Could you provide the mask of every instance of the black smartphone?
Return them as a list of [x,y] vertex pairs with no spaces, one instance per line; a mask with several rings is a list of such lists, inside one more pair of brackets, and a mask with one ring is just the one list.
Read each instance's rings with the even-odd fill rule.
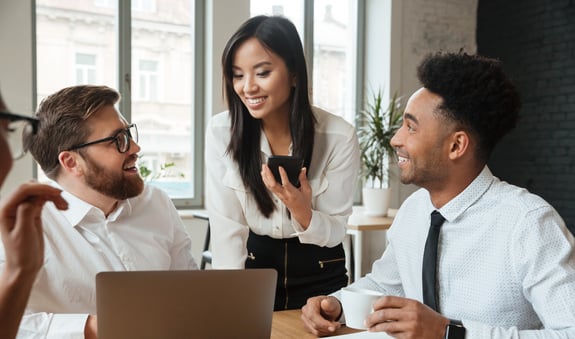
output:
[[279,156],[273,155],[268,158],[267,164],[275,178],[276,181],[281,184],[281,177],[279,171],[279,166],[283,167],[287,174],[290,182],[294,187],[300,187],[299,176],[303,163],[299,157],[291,156]]

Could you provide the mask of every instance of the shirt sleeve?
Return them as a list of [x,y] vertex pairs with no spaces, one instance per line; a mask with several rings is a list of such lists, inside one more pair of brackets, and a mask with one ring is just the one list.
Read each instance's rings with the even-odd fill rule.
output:
[[[20,323],[17,336],[18,339],[33,339],[37,338],[56,339],[84,339],[84,330],[88,314],[64,314],[42,313],[25,313]],[[0,272],[3,272],[6,260],[5,253],[5,248],[0,241]]]
[[312,181],[320,181],[319,185],[311,182],[312,188],[312,218],[309,226],[305,231],[294,219],[292,222],[302,243],[315,244],[321,246],[334,247],[341,243],[345,236],[348,217],[351,215],[360,162],[360,152],[357,137],[354,130],[351,126],[346,137],[342,138],[340,142],[334,146],[330,154],[331,159],[325,162],[326,167],[322,169],[313,169],[319,173],[319,178],[313,178]]
[[215,128],[211,119],[206,130],[206,150],[205,154],[206,172],[206,206],[208,211],[211,231],[212,263],[212,267],[218,269],[240,269],[245,267],[245,261],[247,257],[247,251],[246,246],[249,230],[244,216],[242,207],[236,193],[242,193],[223,183],[227,172],[227,167],[233,165],[227,162],[225,151],[226,147],[226,139],[222,136],[230,133],[226,128]]
[[64,314],[42,313],[32,313],[24,316],[21,322],[17,338],[22,339],[44,338],[49,339],[84,339],[84,328],[89,314]]
[[191,240],[177,211],[170,199],[166,195],[166,207],[169,212],[170,223],[173,229],[173,244],[170,250],[172,260],[169,268],[175,270],[180,269],[190,269],[194,270],[198,268],[197,264],[193,258],[191,247]]
[[[402,280],[399,271],[395,257],[395,250],[392,243],[388,241],[386,245],[385,250],[381,257],[373,263],[371,272],[351,285],[355,287],[379,291],[385,295],[391,295],[401,297],[405,297]],[[393,236],[391,228],[388,234],[388,238]]]
[[514,270],[509,274],[514,274],[517,281],[521,283],[525,297],[531,304],[542,323],[544,329],[534,330],[520,330],[515,327],[508,328],[498,327],[476,321],[463,319],[462,321],[467,330],[466,338],[471,339],[489,338],[500,339],[520,338],[525,339],[548,338],[575,338],[575,282],[575,254],[573,250],[575,243],[574,239],[557,213],[553,208],[547,206],[528,212],[523,221],[518,223],[510,243]]

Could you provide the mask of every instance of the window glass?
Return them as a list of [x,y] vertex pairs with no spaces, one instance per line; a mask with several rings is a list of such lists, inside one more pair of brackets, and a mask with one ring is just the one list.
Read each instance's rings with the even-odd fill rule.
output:
[[299,0],[250,0],[250,13],[251,17],[259,15],[278,15],[285,16],[293,22],[297,29],[303,41],[303,22],[304,12],[303,1]]
[[[87,84],[106,85],[117,89],[118,67],[116,41],[116,23],[118,19],[118,14],[116,6],[111,6],[111,1],[36,0],[36,37],[37,99],[38,103],[45,97],[65,87],[80,84]],[[44,181],[48,180],[38,166],[38,181]]]
[[[192,105],[194,92],[192,67],[194,63],[193,42],[193,0],[132,0],[131,23],[118,10],[118,0],[36,0],[37,102],[48,95],[68,86],[79,84],[106,85],[116,89],[120,88],[118,81],[120,72],[126,73],[125,79],[129,82],[129,93],[121,93],[123,103],[128,102],[129,112],[122,112],[130,121],[136,123],[139,128],[140,165],[146,167],[146,180],[165,189],[172,198],[180,200],[183,205],[189,205],[194,196],[194,166]],[[119,34],[119,27],[131,26],[131,50],[125,55],[119,55],[118,44],[126,45]],[[131,60],[131,70],[120,70],[119,60]],[[45,177],[39,168],[39,179],[44,181]]]
[[[313,81],[311,86],[313,93],[313,104],[343,117],[351,123],[355,125],[355,85],[356,51],[357,47],[356,38],[356,19],[357,13],[356,2],[352,0],[314,0],[313,33],[313,67],[309,67]],[[294,22],[303,40],[303,20],[305,13],[302,1],[278,0],[251,0],[251,16],[262,14],[271,15],[283,15]]]
[[355,124],[355,87],[356,42],[356,16],[355,1],[349,0],[315,0],[314,19],[313,88],[313,98],[314,104],[342,117],[351,123]]
[[134,83],[133,93],[138,93],[138,99],[144,101],[157,101],[158,99],[158,62],[150,60],[139,60],[137,72],[135,78],[139,80]]
[[76,53],[76,84],[92,84],[97,82],[96,75],[96,55],[90,54],[80,53]]
[[193,183],[194,161],[192,150],[192,141],[193,121],[192,117],[193,83],[192,67],[194,58],[193,51],[193,19],[192,0],[173,0],[169,1],[132,1],[132,96],[132,122],[136,123],[139,129],[141,152],[140,166],[144,166],[152,172],[145,180],[166,190],[173,199],[184,199],[193,197],[194,191]]
[[116,22],[118,18],[116,6],[108,6],[110,1],[36,0],[36,9],[37,92],[39,103],[44,97],[65,87],[78,84],[98,84],[117,88],[118,67],[116,41]]
[[134,11],[143,12],[147,12],[152,13],[156,11],[156,1],[154,0],[132,0],[132,4],[131,4],[133,12]]

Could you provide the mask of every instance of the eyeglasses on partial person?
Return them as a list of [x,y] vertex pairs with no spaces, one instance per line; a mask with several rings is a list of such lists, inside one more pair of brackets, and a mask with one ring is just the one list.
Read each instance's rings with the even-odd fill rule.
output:
[[100,139],[80,144],[75,145],[69,148],[68,151],[71,151],[97,144],[107,142],[114,142],[119,153],[125,153],[129,151],[132,139],[136,144],[138,141],[138,132],[136,124],[129,124],[128,128],[120,130],[118,133],[113,136]]
[[8,120],[8,143],[14,160],[22,158],[27,152],[28,148],[24,143],[24,135],[30,133],[34,134],[38,131],[39,121],[37,118],[8,112],[0,112],[0,119],[4,120]]

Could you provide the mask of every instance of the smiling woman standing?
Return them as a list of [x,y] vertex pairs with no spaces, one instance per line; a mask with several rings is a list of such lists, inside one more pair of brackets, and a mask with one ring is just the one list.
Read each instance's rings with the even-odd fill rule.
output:
[[[275,268],[278,272],[275,309],[293,309],[302,307],[308,298],[319,293],[331,293],[346,285],[345,255],[342,244],[348,217],[351,213],[359,164],[359,150],[355,128],[341,118],[310,105],[307,70],[302,45],[295,26],[287,19],[279,16],[258,16],[247,20],[229,40],[222,55],[224,90],[229,110],[216,115],[210,121],[206,135],[206,150],[207,182],[206,197],[212,236],[212,266],[217,269],[242,268]],[[289,182],[286,172],[280,169],[281,182],[277,182],[266,164],[271,155],[291,155],[303,160],[303,168],[299,175],[300,187],[295,187]]]

